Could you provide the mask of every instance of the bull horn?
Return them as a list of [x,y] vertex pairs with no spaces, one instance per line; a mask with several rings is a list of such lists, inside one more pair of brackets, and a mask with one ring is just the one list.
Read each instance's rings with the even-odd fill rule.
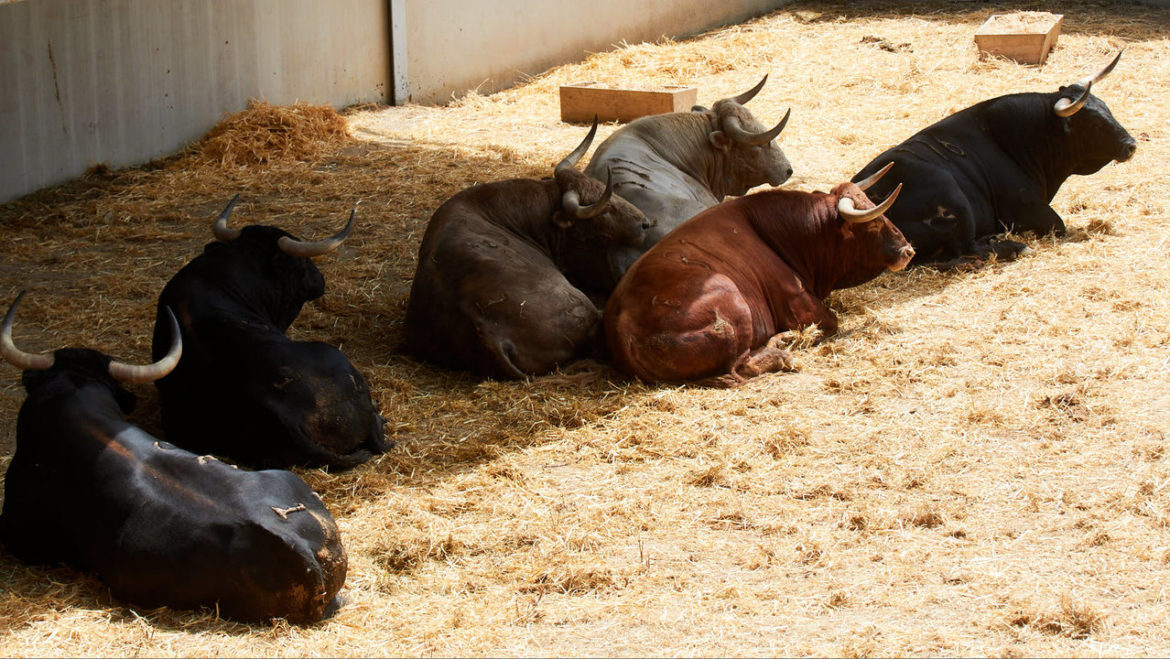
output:
[[317,241],[303,241],[287,236],[282,236],[277,242],[279,248],[288,255],[296,257],[311,258],[327,254],[340,246],[347,237],[353,227],[356,210],[356,207],[351,212],[347,223],[341,231],[329,238]]
[[745,104],[754,98],[764,86],[768,78],[768,74],[765,74],[761,80],[751,89],[727,100],[731,100],[741,105]]
[[595,114],[592,127],[580,145],[558,163],[554,168],[554,172],[558,172],[566,169],[570,169],[574,167],[580,159],[587,151],[596,134],[598,123],[598,118]]
[[212,228],[215,238],[221,242],[228,242],[237,238],[240,234],[240,229],[228,229],[227,222],[229,217],[239,197],[238,192],[229,202],[225,208],[218,217]]
[[12,339],[12,327],[17,308],[25,294],[25,291],[21,291],[6,313],[0,326],[0,352],[6,361],[22,370],[44,370],[52,367],[54,362],[54,356],[50,354],[33,354],[24,352],[17,348]]
[[1084,106],[1088,99],[1093,82],[1090,80],[1083,93],[1076,100],[1071,100],[1063,97],[1057,100],[1053,107],[1055,114],[1061,117],[1069,117],[1073,115],[1077,112]]
[[563,196],[562,203],[564,210],[578,219],[591,219],[605,211],[613,194],[612,174],[611,170],[607,169],[607,181],[605,189],[599,200],[593,204],[586,206],[581,206],[578,192],[574,190],[566,191]]
[[151,364],[145,365],[132,365],[113,360],[109,363],[108,372],[110,376],[121,383],[132,384],[148,383],[160,379],[168,374],[175,368],[182,354],[182,342],[179,324],[172,310],[168,307],[164,307],[169,318],[172,336],[172,342],[168,353],[161,359]]
[[862,180],[855,183],[855,184],[860,190],[865,191],[879,180],[894,166],[894,162],[892,161],[877,171],[877,172]]
[[724,132],[735,141],[741,144],[758,146],[768,144],[782,132],[791,114],[791,109],[789,108],[782,120],[770,130],[760,133],[751,133],[743,129],[742,125],[738,118],[730,117],[724,121]]
[[871,209],[860,211],[856,210],[853,200],[847,197],[840,198],[838,205],[838,212],[846,221],[852,224],[858,224],[871,221],[882,215],[894,202],[900,193],[902,186],[900,182],[893,192],[879,205]]
[[1124,48],[1118,52],[1118,53],[1113,60],[1100,71],[1094,75],[1083,78],[1078,84],[1086,87],[1090,84],[1099,82],[1107,76],[1116,66],[1124,50]]

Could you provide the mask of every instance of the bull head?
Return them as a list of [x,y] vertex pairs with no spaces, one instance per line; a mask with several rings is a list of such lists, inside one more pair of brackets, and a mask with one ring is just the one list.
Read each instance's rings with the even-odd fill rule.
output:
[[[169,374],[177,364],[182,353],[182,343],[178,322],[172,311],[167,308],[171,326],[172,344],[167,354],[159,361],[146,365],[133,365],[111,360],[108,367],[108,374],[118,382],[133,384],[151,382]],[[12,339],[12,328],[16,311],[26,292],[21,291],[6,313],[0,326],[0,354],[11,364],[22,370],[46,370],[52,368],[55,360],[53,354],[34,354],[25,352],[16,347]]]
[[[303,241],[287,236],[280,237],[277,243],[279,248],[288,255],[296,257],[311,258],[324,255],[338,248],[349,234],[352,229],[357,208],[353,209],[346,225],[341,231],[327,239],[315,241]],[[212,230],[216,239],[221,242],[229,242],[240,236],[240,229],[231,229],[227,225],[231,212],[239,197],[239,193],[231,199],[214,224]]]
[[[597,202],[583,207],[580,203],[580,196],[578,190],[570,189],[565,191],[562,197],[562,207],[568,213],[578,219],[592,219],[605,211],[613,194],[612,173],[607,171],[607,180],[604,192]],[[581,143],[554,167],[554,174],[573,169],[582,156],[586,153],[597,131],[598,120],[596,114],[592,127]]]
[[1075,84],[1084,87],[1083,93],[1076,99],[1059,98],[1054,105],[1053,110],[1056,115],[1062,117],[1070,117],[1083,108],[1089,97],[1092,85],[1104,79],[1116,66],[1124,50],[1123,48],[1109,64],[1096,74],[1085,77]]
[[[900,183],[882,203],[871,209],[857,210],[852,199],[845,197],[841,197],[838,203],[838,212],[843,219],[852,224],[859,224],[869,222],[883,215],[892,205],[900,193],[903,185]],[[869,177],[855,184],[862,192],[869,188],[881,178],[893,167],[895,163],[891,162]]]

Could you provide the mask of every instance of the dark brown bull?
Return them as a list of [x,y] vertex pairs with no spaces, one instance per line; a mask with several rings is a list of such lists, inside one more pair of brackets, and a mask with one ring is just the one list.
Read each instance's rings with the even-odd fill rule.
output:
[[756,375],[791,367],[791,357],[782,346],[785,332],[815,324],[827,335],[837,331],[837,317],[823,302],[832,290],[860,285],[886,270],[901,270],[915,254],[900,232],[883,215],[896,198],[900,187],[876,208],[863,191],[889,168],[867,181],[839,184],[829,194],[771,190],[725,202],[701,213],[670,233],[633,265],[608,301],[604,321],[606,339],[618,368],[649,382],[700,382],[714,386],[735,386]]
[[612,192],[612,187],[573,169],[596,134],[596,122],[582,143],[554,168],[554,179],[517,179],[472,186],[449,199],[433,214],[419,249],[418,264],[406,313],[404,349],[418,358],[447,367],[496,378],[519,378],[546,373],[593,350],[599,332],[601,313],[582,291],[579,265],[605,246],[640,244],[649,225],[642,213]]

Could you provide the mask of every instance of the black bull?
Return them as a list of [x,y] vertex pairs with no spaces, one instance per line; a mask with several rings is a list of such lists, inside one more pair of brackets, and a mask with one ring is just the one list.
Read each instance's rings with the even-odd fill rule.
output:
[[173,316],[167,325],[172,337],[166,356],[150,366],[124,365],[94,350],[72,348],[41,355],[20,352],[11,341],[11,328],[19,297],[5,316],[0,344],[5,360],[22,369],[27,396],[18,415],[15,453],[6,474],[3,512],[0,516],[0,541],[20,560],[36,564],[64,563],[80,570],[93,570],[117,598],[139,606],[216,607],[223,615],[249,621],[281,617],[300,623],[314,622],[327,613],[346,576],[347,560],[335,521],[310,488],[294,473],[278,470],[247,472],[157,440],[124,419],[134,406],[135,396],[119,384],[154,380],[173,368],[182,350]]
[[232,230],[226,226],[235,198],[218,217],[213,229],[217,239],[173,277],[160,294],[153,347],[156,358],[165,349],[169,338],[163,308],[173,308],[180,322],[186,354],[173,373],[155,383],[160,397],[163,427],[168,440],[189,450],[226,456],[252,467],[319,465],[348,469],[391,447],[383,435],[384,420],[377,412],[364,377],[337,348],[318,341],[292,341],[284,334],[306,303],[324,295],[325,279],[310,259],[337,248],[353,226],[353,213],[345,229],[328,240],[301,242],[279,228],[254,225]]
[[889,193],[894,179],[915,182],[887,214],[916,249],[915,263],[948,267],[981,259],[991,254],[1001,258],[1013,258],[1026,247],[1015,241],[993,239],[1004,230],[1063,234],[1065,223],[1049,205],[1062,184],[1070,175],[1091,175],[1112,161],[1124,162],[1133,156],[1137,143],[1113,117],[1105,103],[1090,93],[1091,86],[1108,74],[1121,55],[1098,74],[1052,93],[1017,93],[980,102],[930,126],[875,158],[853,177],[855,181],[868,177],[888,162],[894,162],[894,175],[875,185],[872,194],[880,197]]

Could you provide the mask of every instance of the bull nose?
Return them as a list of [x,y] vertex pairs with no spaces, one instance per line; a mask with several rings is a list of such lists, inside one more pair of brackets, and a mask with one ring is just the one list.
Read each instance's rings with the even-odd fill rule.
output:
[[773,186],[779,186],[790,178],[793,173],[793,169],[789,165],[779,176],[775,176],[768,182]]
[[1123,162],[1127,161],[1133,157],[1136,152],[1137,146],[1136,141],[1130,140],[1123,148],[1123,158],[1119,159],[1119,162]]
[[644,220],[641,226],[643,230],[648,230],[651,226],[651,224],[649,220]]
[[889,270],[897,272],[906,268],[914,257],[916,253],[912,246],[908,244],[899,249],[897,261],[889,266]]

